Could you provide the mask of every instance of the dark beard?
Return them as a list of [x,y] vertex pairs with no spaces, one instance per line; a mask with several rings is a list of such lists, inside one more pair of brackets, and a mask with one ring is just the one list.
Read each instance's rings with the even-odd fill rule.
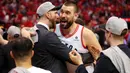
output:
[[64,24],[62,25],[63,24],[60,25],[62,29],[68,29],[73,23],[73,21],[66,21],[67,24],[64,26]]
[[56,25],[56,22],[54,21],[52,21],[52,23],[50,27],[50,29],[54,29]]
[[68,22],[66,26],[65,25],[64,29],[68,29],[73,23],[74,22]]

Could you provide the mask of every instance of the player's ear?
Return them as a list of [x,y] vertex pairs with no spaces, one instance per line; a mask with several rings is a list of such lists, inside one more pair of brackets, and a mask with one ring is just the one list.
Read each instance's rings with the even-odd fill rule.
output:
[[34,50],[32,50],[32,58],[34,54]]
[[79,16],[78,12],[77,14],[76,12],[74,15],[74,20],[76,20]]

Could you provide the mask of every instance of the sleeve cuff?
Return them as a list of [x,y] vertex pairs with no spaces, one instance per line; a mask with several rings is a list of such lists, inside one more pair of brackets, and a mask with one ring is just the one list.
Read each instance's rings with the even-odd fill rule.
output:
[[76,70],[76,73],[88,73],[84,65],[82,64],[78,66]]

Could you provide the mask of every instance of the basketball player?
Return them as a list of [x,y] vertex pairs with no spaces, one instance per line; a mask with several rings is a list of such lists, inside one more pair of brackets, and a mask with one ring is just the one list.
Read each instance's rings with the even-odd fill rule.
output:
[[[56,27],[55,32],[61,41],[63,43],[68,47],[73,50],[74,49],[76,49],[79,53],[83,53],[90,52],[93,56],[95,60],[97,59],[101,51],[102,50],[100,45],[99,44],[99,43],[96,38],[93,32],[90,30],[76,23],[75,22],[76,18],[77,19],[79,12],[79,10],[77,6],[74,2],[68,1],[69,2],[65,2],[61,8],[60,17],[60,24],[57,24]],[[69,71],[69,73],[75,73],[75,69],[77,68],[76,66],[71,64],[67,62],[67,66]],[[92,64],[88,64],[91,66],[87,66],[86,69],[87,69],[89,73],[92,73],[94,68],[93,69],[93,65]],[[92,46],[92,45],[98,48],[99,49],[90,49],[86,47]]]

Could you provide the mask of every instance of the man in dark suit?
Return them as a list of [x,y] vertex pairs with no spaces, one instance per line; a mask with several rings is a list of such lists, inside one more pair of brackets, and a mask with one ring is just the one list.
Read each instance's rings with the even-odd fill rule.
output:
[[57,8],[50,2],[46,2],[42,4],[38,7],[36,14],[37,13],[39,17],[38,23],[36,25],[37,31],[36,29],[37,33],[35,37],[34,53],[34,57],[32,59],[32,63],[33,65],[44,69],[49,70],[53,73],[67,73],[67,69],[65,63],[65,61],[70,61],[69,56],[70,49],[69,49],[64,45],[63,45],[54,32],[49,31],[49,29],[54,27],[55,26],[55,22],[57,18],[58,14],[57,12]]

